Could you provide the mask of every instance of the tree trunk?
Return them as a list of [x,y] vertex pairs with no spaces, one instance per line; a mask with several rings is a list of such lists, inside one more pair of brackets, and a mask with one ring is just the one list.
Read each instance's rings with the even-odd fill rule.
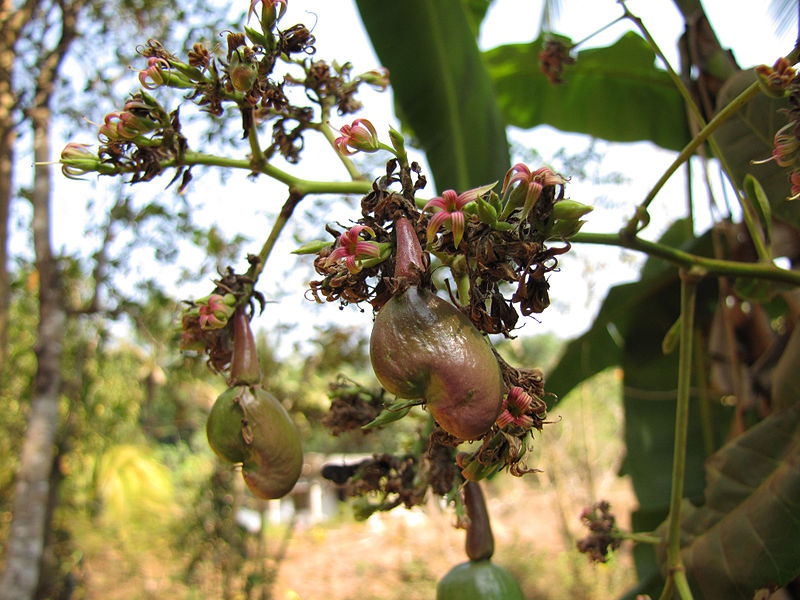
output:
[[34,383],[27,429],[21,455],[15,488],[4,573],[0,585],[0,600],[30,600],[34,598],[39,582],[48,523],[51,477],[59,419],[59,398],[61,386],[61,363],[66,317],[62,296],[63,287],[56,259],[51,247],[51,169],[47,163],[51,160],[50,143],[52,113],[50,105],[60,66],[69,46],[76,36],[76,16],[83,2],[63,4],[61,37],[55,48],[40,60],[33,106],[28,112],[33,131],[34,159],[36,163],[32,196],[34,248],[39,279],[39,319],[36,352],[38,363]]
[[0,377],[5,367],[7,354],[7,337],[10,302],[10,287],[8,267],[8,224],[13,188],[12,179],[14,148],[16,136],[14,114],[16,99],[12,83],[12,68],[14,63],[17,44],[24,26],[29,21],[34,10],[39,3],[35,0],[29,0],[15,10],[12,0],[0,0]]
[[[35,252],[40,285],[39,294],[40,301],[37,352],[38,363],[27,430],[23,446],[15,490],[12,521],[9,534],[5,571],[0,587],[0,600],[25,600],[33,598],[38,584],[46,532],[46,519],[59,412],[58,405],[61,382],[61,360],[66,316],[61,297],[60,275],[51,249],[50,204],[51,185],[49,165],[38,164],[36,168],[33,192],[33,228]],[[30,111],[34,127],[34,156],[37,163],[50,161],[50,108],[41,106]]]

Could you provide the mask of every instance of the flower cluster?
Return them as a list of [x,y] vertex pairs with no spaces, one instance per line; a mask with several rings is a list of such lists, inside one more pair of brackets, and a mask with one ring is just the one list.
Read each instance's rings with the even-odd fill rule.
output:
[[615,523],[615,517],[611,512],[609,502],[602,501],[584,510],[581,515],[581,520],[590,529],[590,534],[577,542],[577,547],[580,552],[587,554],[592,561],[606,563],[610,552],[618,548],[622,541]]
[[539,53],[539,63],[541,72],[547,77],[552,86],[564,83],[561,77],[565,65],[571,65],[575,63],[575,59],[570,54],[571,47],[565,43],[563,39],[549,39],[545,41],[543,50]]
[[796,71],[785,57],[781,57],[776,62],[772,68],[765,65],[760,65],[754,68],[762,88],[768,95],[775,97],[783,97],[786,91],[796,75]]
[[788,95],[789,108],[784,110],[788,117],[789,122],[778,130],[773,137],[773,150],[771,156],[761,161],[754,161],[754,164],[761,164],[773,161],[782,167],[787,168],[790,172],[788,177],[791,188],[790,194],[786,199],[793,200],[800,198],[800,77],[795,75],[795,70],[791,67],[786,59],[782,58],[776,62],[775,67],[770,68],[763,65],[757,69],[758,76],[766,92],[770,93],[766,88],[772,89],[774,95]]

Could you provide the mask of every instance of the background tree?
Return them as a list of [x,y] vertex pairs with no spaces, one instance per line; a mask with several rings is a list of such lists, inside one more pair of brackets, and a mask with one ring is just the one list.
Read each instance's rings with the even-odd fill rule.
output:
[[[120,26],[131,27],[143,36],[169,30],[171,23],[183,16],[181,8],[167,3],[120,2],[116,4],[81,2],[26,2],[17,8],[9,1],[2,6],[2,56],[0,60],[0,121],[2,128],[0,163],[0,338],[0,353],[5,357],[9,300],[7,244],[9,208],[16,191],[12,180],[16,142],[21,132],[30,143],[36,164],[28,197],[33,208],[32,232],[39,302],[36,347],[37,367],[32,390],[25,441],[22,446],[0,594],[5,598],[33,598],[42,582],[40,568],[57,494],[58,466],[59,397],[62,392],[62,359],[67,316],[85,311],[119,313],[119,306],[101,306],[97,300],[108,281],[108,250],[104,245],[96,255],[94,290],[87,297],[87,305],[74,304],[75,297],[65,293],[64,260],[52,248],[52,220],[51,141],[58,116],[84,112],[67,100],[74,85],[85,82],[87,89],[104,88],[109,64],[94,53],[80,54],[87,47],[97,48],[101,41],[124,33]],[[90,58],[79,77],[73,67],[65,77],[63,69],[68,57],[80,65],[82,56]],[[131,213],[111,210],[106,230],[110,233],[116,219],[136,220]],[[193,15],[202,19],[204,15],[200,10]]]

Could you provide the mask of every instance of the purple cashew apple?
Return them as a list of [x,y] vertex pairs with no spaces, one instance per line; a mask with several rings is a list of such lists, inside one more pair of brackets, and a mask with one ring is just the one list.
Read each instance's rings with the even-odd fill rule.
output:
[[243,478],[253,494],[260,498],[271,499],[280,498],[292,490],[300,475],[303,462],[303,453],[297,429],[284,408],[271,394],[259,387],[237,386],[226,391],[218,398],[209,415],[206,429],[210,446],[224,460],[234,463],[242,463]]
[[[404,292],[392,298],[385,304],[376,317],[370,340],[370,357],[376,377],[385,389],[401,398],[423,398],[433,417],[445,431],[460,439],[476,439],[489,430],[500,412],[504,386],[498,362],[489,344],[466,316],[450,303],[426,290],[413,285]],[[421,257],[421,249],[413,228],[406,219],[400,219],[396,225],[397,239],[397,254],[395,276],[412,279],[422,263],[421,258],[409,258],[409,251]]]

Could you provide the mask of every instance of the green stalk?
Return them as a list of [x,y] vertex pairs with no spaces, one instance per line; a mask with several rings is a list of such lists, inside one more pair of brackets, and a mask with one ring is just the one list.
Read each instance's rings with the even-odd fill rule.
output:
[[[262,173],[287,185],[293,193],[303,196],[310,194],[365,194],[370,192],[372,188],[371,183],[366,181],[316,181],[301,179],[266,163],[257,172]],[[187,151],[180,160],[172,158],[160,162],[160,168],[165,169],[180,166],[190,166],[199,165],[238,169],[253,171],[252,161],[248,159],[237,159],[191,151]],[[106,163],[99,163],[94,171],[104,175],[115,175],[133,172],[133,167],[114,167]]]
[[620,234],[611,234],[579,232],[570,238],[570,242],[608,245],[622,247],[642,252],[646,254],[666,261],[687,269],[693,268],[702,269],[705,273],[710,275],[752,278],[789,284],[795,286],[800,286],[800,273],[780,268],[770,263],[748,263],[703,257],[685,252],[662,244]]
[[332,128],[326,121],[319,124],[318,129],[325,137],[331,146],[336,152],[351,178],[351,179],[356,180],[362,179],[362,175],[353,163],[349,158],[336,151],[335,142],[336,137]]
[[249,110],[251,114],[250,126],[248,132],[248,140],[251,150],[251,166],[254,172],[260,171],[266,166],[267,162],[259,144],[255,120],[255,112],[254,108],[246,106],[240,106],[241,111]]
[[[666,183],[683,163],[688,160],[698,147],[723,123],[739,110],[745,104],[761,91],[758,83],[753,83],[727,105],[707,124],[697,134],[684,148],[647,195],[639,207],[647,208]],[[630,224],[625,229],[635,233],[635,226],[639,219],[637,215],[632,221],[633,229]],[[726,165],[723,158],[720,159],[725,169]],[[716,148],[715,152],[717,156],[722,157]]]
[[674,578],[675,586],[678,592],[679,596],[682,600],[693,600],[693,596],[684,570],[674,572]]
[[[646,209],[660,190],[682,163],[688,160],[696,148],[707,139],[712,150],[719,160],[722,168],[732,185],[742,210],[744,221],[754,245],[759,258],[765,261],[771,261],[770,253],[765,246],[749,208],[726,160],[717,143],[711,135],[720,125],[760,91],[760,85],[756,82],[746,89],[722,110],[707,124],[694,100],[678,74],[674,71],[640,18],[632,14],[623,1],[624,16],[634,22],[651,47],[664,64],[670,77],[702,129],[698,134],[681,152],[678,157],[662,176],[640,205],[640,208]],[[636,233],[642,211],[640,209],[624,229],[628,234]]]
[[702,334],[698,331],[695,335],[695,368],[697,375],[697,385],[699,392],[699,406],[703,441],[705,456],[709,457],[715,452],[716,446],[713,424],[712,402],[709,396],[708,370],[707,351]]
[[283,229],[289,220],[295,208],[303,198],[305,196],[290,193],[289,197],[284,204],[269,234],[258,255],[258,261],[252,265],[247,274],[252,280],[252,288],[254,288],[258,279],[262,272],[271,252]]
[[667,526],[667,560],[668,578],[673,579],[681,597],[685,600],[693,598],[687,584],[683,586],[685,579],[680,551],[680,514],[684,485],[687,448],[692,360],[692,347],[694,336],[694,317],[698,283],[700,279],[696,272],[681,270],[681,317],[679,367],[672,476],[670,508]]
[[622,533],[621,531],[620,537],[625,540],[633,541],[635,543],[641,543],[653,545],[661,544],[664,540],[661,536],[646,533],[628,532]]

